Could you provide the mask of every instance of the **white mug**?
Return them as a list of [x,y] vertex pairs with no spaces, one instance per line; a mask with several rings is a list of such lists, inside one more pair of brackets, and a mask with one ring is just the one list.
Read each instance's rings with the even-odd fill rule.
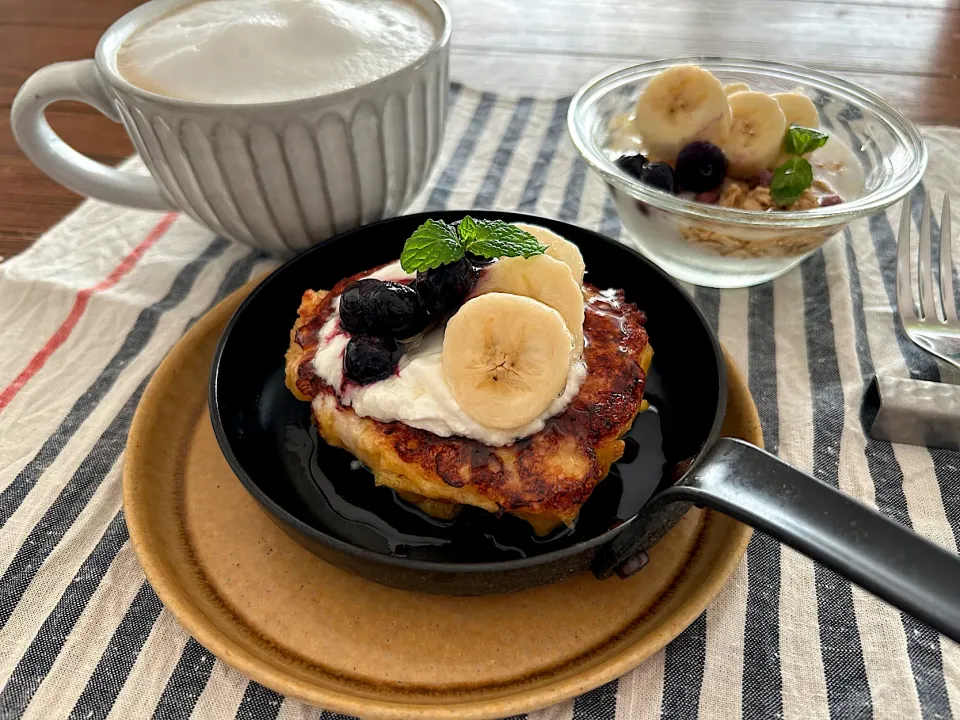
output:
[[[116,55],[123,41],[139,27],[193,0],[151,0],[117,20],[99,40],[94,59],[59,63],[40,69],[23,84],[14,101],[11,114],[13,133],[24,153],[50,177],[78,193],[114,203],[152,210],[178,209],[214,231],[283,258],[342,231],[400,213],[424,186],[437,157],[445,126],[451,26],[448,10],[437,0],[414,0],[438,29],[438,40],[424,57],[387,77],[352,89],[295,100],[249,104],[200,103],[169,98],[137,87],[124,79],[117,69]],[[46,107],[57,100],[78,100],[94,107],[114,121],[122,122],[151,175],[140,175],[105,166],[77,152],[54,133],[43,115]]]

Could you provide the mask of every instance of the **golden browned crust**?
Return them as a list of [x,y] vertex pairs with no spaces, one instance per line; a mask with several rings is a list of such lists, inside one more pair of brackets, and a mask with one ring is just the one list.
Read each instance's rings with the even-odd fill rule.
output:
[[[287,386],[297,399],[305,401],[312,399],[301,392],[297,385],[299,369],[303,363],[307,361],[304,356],[307,352],[297,341],[298,332],[302,326],[312,318],[318,315],[321,302],[327,295],[326,291],[317,291],[307,290],[302,297],[297,319],[290,333],[290,344],[285,356],[285,381]],[[311,359],[316,349],[315,342],[310,353]]]
[[316,350],[319,331],[332,312],[329,302],[354,278],[348,278],[329,292],[305,292],[287,354],[286,378],[288,387],[300,399],[314,399],[313,416],[322,437],[332,445],[345,448],[373,471],[378,483],[389,486],[430,513],[450,516],[449,504],[471,504],[493,512],[507,511],[528,521],[542,534],[561,522],[572,523],[583,504],[625,449],[621,439],[640,410],[646,374],[652,357],[641,310],[623,300],[622,293],[585,287],[586,308],[584,330],[586,341],[584,356],[589,371],[576,397],[564,412],[548,421],[543,431],[506,447],[494,448],[464,437],[442,437],[398,422],[386,423],[357,416],[351,408],[339,405],[334,390],[316,376],[311,361]]

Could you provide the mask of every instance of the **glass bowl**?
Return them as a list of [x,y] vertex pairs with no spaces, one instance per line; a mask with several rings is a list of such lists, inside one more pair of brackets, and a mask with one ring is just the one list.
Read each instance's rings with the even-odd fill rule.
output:
[[[790,270],[853,220],[873,214],[900,200],[919,182],[927,163],[927,150],[915,125],[879,96],[859,86],[814,70],[775,62],[709,57],[688,57],[646,63],[604,73],[584,85],[573,98],[568,112],[568,128],[574,144],[588,165],[602,176],[610,189],[621,220],[637,248],[674,277],[696,284],[714,287],[743,287],[762,283]],[[614,164],[619,153],[607,148],[614,125],[630,112],[647,81],[669,67],[694,63],[714,73],[724,85],[740,81],[763,93],[801,91],[813,100],[820,112],[821,130],[848,145],[864,169],[864,186],[861,194],[837,205],[797,211],[765,211],[743,210],[697,202],[644,185]]]

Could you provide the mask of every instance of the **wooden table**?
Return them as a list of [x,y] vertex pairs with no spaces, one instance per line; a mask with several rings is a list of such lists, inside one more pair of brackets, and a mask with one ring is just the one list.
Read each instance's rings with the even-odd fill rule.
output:
[[[837,73],[885,96],[919,123],[960,125],[960,0],[596,0],[446,0],[455,18],[453,78],[482,89],[556,96],[572,93],[582,82],[609,65],[676,55],[708,54],[767,58],[807,65]],[[9,107],[19,86],[34,70],[52,62],[91,57],[99,35],[115,19],[137,4],[136,0],[4,0],[0,5],[0,180],[0,256],[8,257],[22,250],[81,200],[47,178],[20,153],[10,133]],[[62,103],[52,107],[47,118],[66,141],[98,160],[113,164],[133,152],[122,128],[78,103]]]

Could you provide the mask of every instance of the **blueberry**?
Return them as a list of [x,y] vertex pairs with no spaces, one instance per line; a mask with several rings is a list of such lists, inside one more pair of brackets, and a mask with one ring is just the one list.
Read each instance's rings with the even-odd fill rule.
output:
[[370,299],[376,287],[382,284],[381,280],[365,278],[351,284],[341,293],[339,309],[341,326],[344,330],[352,334],[360,334],[369,332],[371,327]]
[[491,264],[494,262],[494,258],[487,258],[470,252],[466,252],[465,256],[474,269],[479,269]]
[[454,263],[443,265],[438,268],[418,273],[417,277],[416,288],[423,305],[429,314],[435,317],[439,317],[454,311],[460,306],[477,279],[477,272],[469,260],[465,257]]
[[727,160],[722,150],[712,143],[705,141],[694,141],[687,145],[679,152],[676,162],[676,180],[680,187],[695,193],[707,192],[715,189],[722,183],[727,171]]
[[366,312],[370,334],[402,340],[410,338],[424,331],[430,322],[429,317],[416,290],[410,286],[384,280],[371,291]]
[[631,155],[625,155],[618,158],[615,162],[616,165],[629,174],[639,179],[641,178],[643,168],[647,165],[647,159],[641,154],[635,154]]
[[400,353],[397,343],[393,340],[365,335],[357,335],[350,338],[345,351],[343,363],[344,373],[347,378],[359,384],[363,385],[387,378],[393,374],[396,368]]
[[773,173],[768,170],[763,170],[750,177],[747,183],[753,186],[760,186],[769,187],[773,178]]
[[640,181],[646,184],[669,193],[675,193],[675,183],[673,170],[668,164],[660,162],[648,164],[644,167],[639,177]]

